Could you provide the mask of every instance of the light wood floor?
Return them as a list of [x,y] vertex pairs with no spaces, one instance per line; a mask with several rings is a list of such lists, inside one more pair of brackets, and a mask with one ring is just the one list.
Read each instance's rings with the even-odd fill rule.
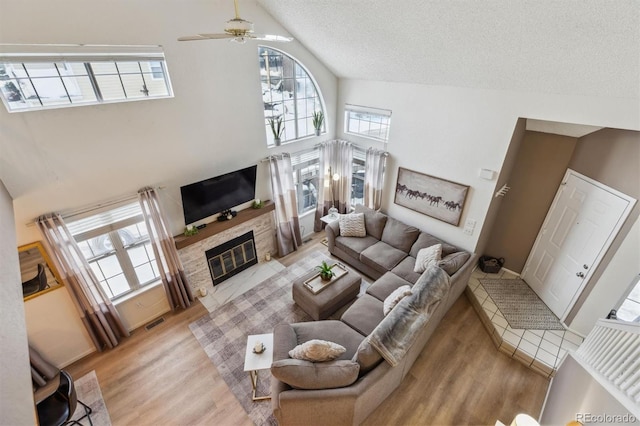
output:
[[[548,384],[548,380],[501,353],[496,349],[468,300],[463,294],[448,312],[400,387],[365,421],[366,425],[431,425],[495,424],[496,419],[509,424],[515,415],[524,412],[537,418],[542,406]],[[92,370],[96,372],[113,425],[248,425],[252,423],[188,328],[189,324],[208,312],[197,301],[187,310],[165,315],[165,322],[148,331],[143,328],[135,331],[132,336],[111,351],[90,355],[67,368],[75,378]],[[327,250],[320,242],[324,234],[317,234],[296,253],[279,260],[287,267],[313,250]]]

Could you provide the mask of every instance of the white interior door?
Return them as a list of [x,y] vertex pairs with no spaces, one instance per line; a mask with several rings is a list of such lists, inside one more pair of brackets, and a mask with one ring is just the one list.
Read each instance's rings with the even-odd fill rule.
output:
[[525,265],[522,276],[527,283],[560,319],[564,320],[590,277],[592,269],[596,267],[631,209],[635,200],[569,169],[566,174],[544,222]]

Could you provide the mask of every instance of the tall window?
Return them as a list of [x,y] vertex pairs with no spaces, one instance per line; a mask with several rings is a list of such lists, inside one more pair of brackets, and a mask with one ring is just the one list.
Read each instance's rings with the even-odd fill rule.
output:
[[67,224],[68,228],[73,235],[82,252],[106,293],[112,300],[152,283],[157,282],[160,278],[149,236],[139,203],[135,202],[130,204],[74,221],[69,220]]
[[278,50],[262,46],[258,48],[260,68],[260,74],[264,107],[265,124],[268,146],[275,146],[275,140],[269,120],[282,120],[283,130],[280,140],[284,142],[315,135],[312,115],[317,111],[324,111],[320,94],[311,76],[301,64],[289,56]]
[[292,166],[293,170],[293,178],[296,189],[298,209],[299,215],[310,211],[314,211],[316,207],[319,187],[319,177],[320,173],[319,166],[319,151],[315,149],[304,151],[291,155]]
[[61,55],[57,56],[4,56],[0,53],[0,91],[3,101],[9,112],[15,112],[74,106],[155,98],[170,97],[172,93],[164,57],[158,54],[152,57],[136,56],[105,57],[99,55],[82,57]]
[[348,133],[384,142],[388,142],[391,115],[391,111],[387,110],[360,106],[346,104],[345,107],[345,132]]
[[[291,155],[294,183],[296,190],[298,209],[299,215],[311,211],[315,211],[319,189],[319,177],[321,172],[319,164],[319,152],[316,148],[310,150],[302,151]],[[364,200],[364,176],[366,153],[364,149],[354,146],[352,169],[352,180],[351,203],[352,207],[358,204],[363,204]]]
[[364,204],[364,178],[365,168],[366,150],[354,146],[352,170],[352,182],[351,205],[353,207],[358,204]]

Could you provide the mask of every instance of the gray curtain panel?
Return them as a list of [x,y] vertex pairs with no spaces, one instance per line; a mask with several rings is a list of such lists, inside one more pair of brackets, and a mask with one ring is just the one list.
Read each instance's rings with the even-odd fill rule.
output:
[[296,190],[293,181],[293,174],[290,155],[285,153],[281,155],[269,157],[270,172],[271,178],[271,187],[275,205],[276,225],[276,233],[279,257],[281,257],[294,251],[302,244],[296,198]]
[[364,205],[372,209],[377,210],[381,209],[382,196],[382,192],[384,184],[385,170],[386,160],[388,153],[384,151],[372,148],[368,148],[366,152],[364,183]]
[[[315,216],[314,227],[314,232],[322,231],[324,223],[319,219],[328,213],[328,209],[333,206],[338,209],[339,213],[348,213],[351,201],[352,180],[353,147],[350,142],[342,140],[333,140],[319,144],[319,165],[320,169],[319,186],[320,187]],[[336,174],[338,179],[334,180]]]
[[179,307],[186,308],[195,300],[187,279],[183,266],[179,258],[173,237],[166,224],[156,192],[153,188],[147,187],[138,191],[139,200],[152,245],[162,281],[172,310]]
[[119,314],[100,285],[98,280],[83,255],[75,240],[59,214],[52,213],[38,217],[37,223],[38,227],[51,251],[51,256],[59,271],[73,302],[78,310],[81,319],[98,351],[115,347],[122,338],[129,336],[129,332],[124,325]]

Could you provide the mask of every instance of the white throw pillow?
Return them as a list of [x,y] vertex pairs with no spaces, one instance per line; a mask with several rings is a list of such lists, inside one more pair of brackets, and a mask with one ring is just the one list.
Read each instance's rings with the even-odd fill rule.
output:
[[317,339],[313,339],[297,346],[289,352],[289,357],[296,359],[317,362],[330,361],[336,359],[346,351],[346,348],[338,344],[331,342]]
[[414,272],[421,273],[428,269],[432,265],[436,265],[441,260],[442,248],[442,244],[438,244],[419,250],[416,259],[414,268]]
[[364,217],[364,213],[352,213],[348,214],[340,215],[339,220],[340,235],[347,237],[366,237],[366,231]]
[[395,290],[388,296],[385,299],[383,303],[383,313],[385,316],[405,297],[412,294],[411,287],[408,285],[403,285]]

